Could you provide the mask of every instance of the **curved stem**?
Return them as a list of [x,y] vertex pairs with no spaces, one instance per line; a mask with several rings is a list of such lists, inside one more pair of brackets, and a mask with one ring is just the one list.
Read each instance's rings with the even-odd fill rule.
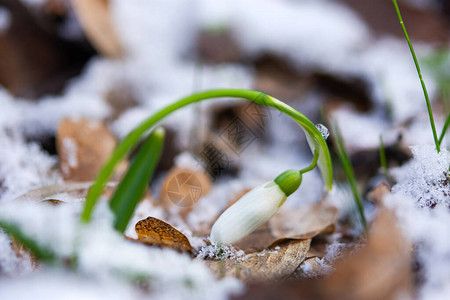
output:
[[305,168],[300,170],[299,172],[302,174],[306,173],[314,169],[317,164],[317,163],[319,156],[319,152],[316,148],[314,151],[314,153],[313,160],[309,166]]
[[[311,142],[315,145],[319,145],[319,158],[321,155],[328,156],[324,158],[329,164],[326,181],[327,188],[331,189],[331,160],[328,149],[324,140],[320,133],[311,121],[309,121],[306,117],[282,102],[259,91],[236,89],[223,89],[219,90],[213,90],[197,93],[184,98],[160,110],[145,120],[135,129],[129,133],[117,147],[109,160],[100,171],[94,184],[88,192],[85,205],[81,217],[81,222],[85,223],[89,222],[95,205],[98,199],[101,195],[104,187],[113,173],[115,167],[148,130],[165,117],[175,111],[187,105],[208,99],[220,98],[227,97],[247,99],[259,105],[269,106],[277,109],[287,114],[297,121],[306,134],[311,148]],[[323,166],[321,170],[323,173]]]
[[302,114],[286,104],[275,98],[268,96],[271,100],[272,104],[270,106],[288,115],[298,122],[301,128],[305,133],[308,143],[313,153],[318,149],[318,166],[321,172],[327,190],[331,190],[332,186],[332,182],[331,159],[328,147],[325,140],[322,135],[311,121]]

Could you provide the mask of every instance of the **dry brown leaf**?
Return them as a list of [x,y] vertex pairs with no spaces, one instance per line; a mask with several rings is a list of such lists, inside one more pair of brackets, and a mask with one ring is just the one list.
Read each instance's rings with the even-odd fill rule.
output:
[[383,207],[380,212],[376,220],[372,226],[369,239],[366,246],[355,255],[341,261],[336,264],[336,271],[327,279],[326,286],[327,284],[326,294],[331,298],[345,297],[347,299],[396,299],[401,295],[406,297],[411,294],[411,267],[412,263],[411,250],[411,246],[402,234],[396,223],[397,221],[393,213],[387,209]]
[[104,55],[113,58],[118,58],[122,56],[123,51],[115,30],[110,13],[108,0],[72,0],[72,5],[85,32],[87,36],[96,49]]
[[412,275],[411,270],[412,261],[410,244],[404,237],[397,225],[397,221],[393,213],[381,206],[379,215],[372,225],[367,244],[358,252],[337,262],[335,266],[336,271],[326,278],[319,280],[312,280],[306,281],[294,280],[275,287],[262,284],[252,286],[245,294],[240,296],[240,299],[274,299],[279,298],[288,299],[346,299],[350,300],[363,299],[372,300],[397,299],[401,296],[407,299],[411,298]]
[[[93,180],[100,169],[112,153],[118,141],[104,124],[98,121],[92,121],[82,118],[77,120],[63,119],[59,125],[57,132],[57,149],[59,156],[59,165],[62,175],[65,180],[76,181],[89,181]],[[118,168],[117,174],[123,171],[126,167],[126,163],[122,163]]]
[[135,225],[135,229],[138,236],[138,241],[151,245],[163,246],[178,249],[184,251],[188,251],[192,250],[192,246],[190,245],[189,241],[185,235],[167,223],[158,219],[151,217],[145,219],[140,221]]
[[206,260],[205,263],[215,274],[219,278],[230,276],[240,279],[246,282],[269,280],[281,280],[290,276],[304,260],[309,249],[311,239],[293,240],[282,243],[278,246],[264,251],[247,254],[244,258],[216,260]]
[[383,182],[382,182],[373,189],[373,190],[368,193],[367,198],[371,201],[376,205],[378,206],[382,205],[383,202],[382,201],[383,197],[391,191],[389,186],[387,183]]
[[314,256],[310,256],[312,257],[307,257],[296,270],[293,275],[294,278],[301,278],[306,275],[305,274],[302,268],[303,265],[304,267],[307,263],[308,265],[308,269],[310,274],[321,274],[321,273],[323,266],[319,263],[318,258],[320,257]]
[[294,238],[298,239],[303,238],[311,238],[323,232],[334,232],[334,227],[338,217],[338,212],[336,208],[326,204],[320,203],[306,208],[292,209],[283,208],[280,213],[271,218],[269,222],[272,235],[278,239],[289,238]]
[[211,182],[208,176],[201,172],[192,171],[192,170],[184,168],[179,168],[175,167],[167,175],[162,185],[160,197],[161,203],[164,208],[169,209],[175,208],[182,216],[186,216],[192,209],[198,200],[209,192],[211,188]]
[[289,209],[283,208],[265,224],[260,227],[250,235],[234,245],[245,251],[258,250],[264,249],[271,245],[275,245],[286,239],[307,239],[312,238],[320,234],[325,233],[333,232],[338,216],[338,212],[336,208],[322,203],[296,209]]
[[[80,199],[85,197],[89,188],[93,185],[93,182],[66,182],[56,185],[47,186],[31,190],[15,199],[18,201],[47,201],[49,200],[66,202],[64,200],[58,199],[60,195],[61,196],[69,195],[73,198],[80,198]],[[117,186],[117,182],[110,182],[106,184],[104,195],[109,196],[115,190]]]

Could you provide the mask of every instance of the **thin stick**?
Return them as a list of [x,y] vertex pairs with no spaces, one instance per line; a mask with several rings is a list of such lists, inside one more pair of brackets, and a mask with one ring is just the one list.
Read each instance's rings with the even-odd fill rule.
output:
[[401,14],[396,0],[392,0],[401,26],[406,39],[417,70],[418,74],[424,94],[426,102],[428,112],[434,140],[437,152],[440,153],[440,145],[438,139],[437,133],[433,116],[430,103],[429,98],[425,84],[423,80],[420,68],[412,45],[405,26],[401,16]]

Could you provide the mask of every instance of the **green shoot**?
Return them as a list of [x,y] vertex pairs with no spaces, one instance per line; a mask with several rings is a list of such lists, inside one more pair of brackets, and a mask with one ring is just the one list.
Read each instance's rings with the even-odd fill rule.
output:
[[0,219],[0,228],[13,237],[18,241],[34,255],[37,259],[42,261],[51,262],[55,261],[56,257],[54,253],[50,250],[40,245],[31,237],[25,234],[18,226],[6,221]]
[[144,195],[150,179],[155,169],[159,159],[163,145],[164,137],[164,129],[158,126],[150,135],[137,154],[128,171],[118,187],[111,200],[110,205],[115,217],[115,229],[123,233],[133,213],[135,208]]
[[439,138],[439,144],[440,146],[444,138],[450,123],[450,113],[449,113],[444,124],[442,131]]
[[364,213],[362,202],[362,198],[358,188],[356,179],[352,165],[348,156],[346,150],[343,139],[341,135],[340,131],[337,126],[334,122],[330,122],[333,140],[336,147],[336,150],[342,166],[350,185],[355,203],[357,207],[359,214],[361,223],[366,233],[368,231],[366,219]]
[[400,11],[396,0],[392,0],[401,26],[409,47],[411,54],[413,58],[414,62],[421,84],[425,98],[426,103],[430,121],[431,129],[432,127],[433,136],[437,152],[440,153],[440,145],[439,143],[436,129],[430,102],[427,90],[424,82],[422,76],[420,68],[411,42],[407,32],[406,28],[402,19]]
[[288,115],[296,121],[307,137],[308,143],[313,153],[317,149],[319,153],[318,162],[318,166],[320,170],[327,190],[330,190],[332,185],[332,172],[331,159],[327,145],[324,138],[312,122],[302,114],[284,103],[259,91],[236,89],[224,89],[220,90],[212,90],[193,94],[163,108],[145,120],[129,134],[124,139],[118,146],[110,158],[100,171],[94,184],[88,192],[84,209],[81,216],[81,222],[85,223],[89,222],[95,205],[116,166],[133,147],[137,144],[144,134],[165,117],[175,111],[190,104],[196,103],[206,99],[221,98],[225,97],[232,98],[243,98],[251,101],[257,104],[272,107]]
[[379,137],[379,154],[380,164],[382,168],[385,178],[388,179],[389,177],[389,175],[387,161],[384,144],[382,138],[381,134]]

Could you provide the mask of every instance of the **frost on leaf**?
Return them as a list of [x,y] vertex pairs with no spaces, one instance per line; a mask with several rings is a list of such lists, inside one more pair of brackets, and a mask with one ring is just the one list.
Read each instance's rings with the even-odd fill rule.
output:
[[266,280],[281,280],[291,276],[298,266],[305,258],[310,246],[311,239],[293,240],[284,242],[270,249],[252,253],[245,256],[233,259],[213,260],[206,260],[205,263],[214,273],[219,278],[230,276],[240,279],[247,282]]

